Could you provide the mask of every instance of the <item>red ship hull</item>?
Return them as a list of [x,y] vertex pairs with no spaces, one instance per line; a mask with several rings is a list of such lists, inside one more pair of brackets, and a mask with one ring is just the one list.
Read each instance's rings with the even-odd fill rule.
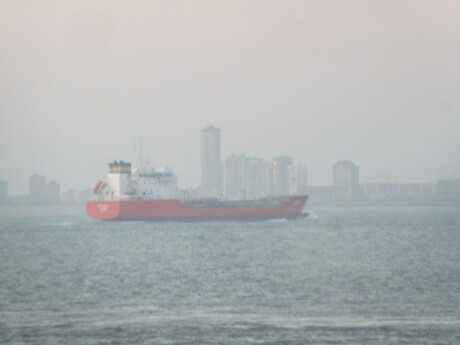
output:
[[285,202],[274,207],[257,207],[211,208],[195,208],[189,207],[179,200],[138,200],[116,201],[89,201],[86,206],[88,215],[92,218],[104,220],[128,220],[161,221],[198,222],[209,221],[259,221],[273,219],[297,219],[305,216],[303,210],[308,196],[292,196]]

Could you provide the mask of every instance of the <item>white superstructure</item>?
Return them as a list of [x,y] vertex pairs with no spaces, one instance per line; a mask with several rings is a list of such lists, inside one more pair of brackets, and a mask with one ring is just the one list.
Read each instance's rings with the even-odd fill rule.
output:
[[144,169],[133,172],[133,186],[138,197],[145,199],[170,199],[177,198],[178,194],[177,182],[177,178],[171,169],[157,170],[153,169]]
[[108,184],[109,189],[112,197],[119,197],[128,193],[128,188],[131,189],[131,164],[123,161],[114,161],[113,163],[109,163]]
[[115,161],[109,164],[109,170],[107,183],[100,181],[96,185],[93,190],[93,198],[99,200],[130,200],[135,199],[139,200],[144,199],[173,199],[178,197],[177,178],[172,169],[168,168],[162,170],[150,169],[131,169],[131,163],[121,161]]

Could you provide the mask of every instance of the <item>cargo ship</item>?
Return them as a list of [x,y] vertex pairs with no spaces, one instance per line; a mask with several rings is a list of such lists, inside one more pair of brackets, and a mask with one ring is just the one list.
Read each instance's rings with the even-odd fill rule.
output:
[[91,199],[86,206],[88,217],[104,220],[126,220],[194,222],[217,221],[260,221],[274,219],[298,219],[307,216],[303,211],[307,199],[306,195],[269,197],[250,200],[227,200],[214,198],[192,199],[178,197],[177,179],[170,168],[159,171],[154,169],[140,169],[132,171],[130,162],[116,161],[109,163],[109,171],[107,181],[99,180],[93,189]]

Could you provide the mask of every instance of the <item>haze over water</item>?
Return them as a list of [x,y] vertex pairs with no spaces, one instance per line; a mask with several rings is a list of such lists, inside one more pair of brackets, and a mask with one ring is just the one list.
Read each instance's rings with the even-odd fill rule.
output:
[[332,0],[246,1],[159,1],[85,0],[64,2],[53,0],[29,1],[3,0],[0,6],[0,178],[9,181],[10,194],[26,193],[28,177],[36,173],[60,182],[62,189],[89,189],[106,170],[106,163],[115,160],[136,161],[132,142],[141,135],[145,139],[145,157],[156,167],[171,166],[178,174],[180,188],[198,187],[200,167],[199,130],[210,124],[222,129],[222,158],[234,153],[267,159],[281,155],[292,156],[296,162],[308,166],[311,185],[331,184],[331,167],[338,160],[349,159],[360,167],[361,182],[430,183],[443,178],[458,178],[460,174],[459,103],[460,57],[459,0],[349,1]]
[[201,223],[196,224],[129,222],[101,222],[88,219],[80,209],[51,208],[21,209],[1,209],[0,224],[0,343],[11,344],[335,344],[458,344],[460,340],[460,277],[458,267],[460,260],[460,215],[457,208],[446,206],[388,206],[340,207],[325,206],[315,208],[312,218],[299,221],[278,221],[255,223]]

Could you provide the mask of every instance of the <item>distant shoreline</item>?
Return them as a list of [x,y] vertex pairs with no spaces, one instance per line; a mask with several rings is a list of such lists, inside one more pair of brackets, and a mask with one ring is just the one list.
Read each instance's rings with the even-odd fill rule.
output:
[[310,197],[307,203],[306,207],[309,208],[316,206],[347,207],[351,207],[380,206],[385,207],[389,206],[393,207],[398,206],[439,206],[460,207],[460,199],[420,199],[382,200],[384,199],[378,200],[361,199],[351,200],[337,200],[315,199],[314,197]]

